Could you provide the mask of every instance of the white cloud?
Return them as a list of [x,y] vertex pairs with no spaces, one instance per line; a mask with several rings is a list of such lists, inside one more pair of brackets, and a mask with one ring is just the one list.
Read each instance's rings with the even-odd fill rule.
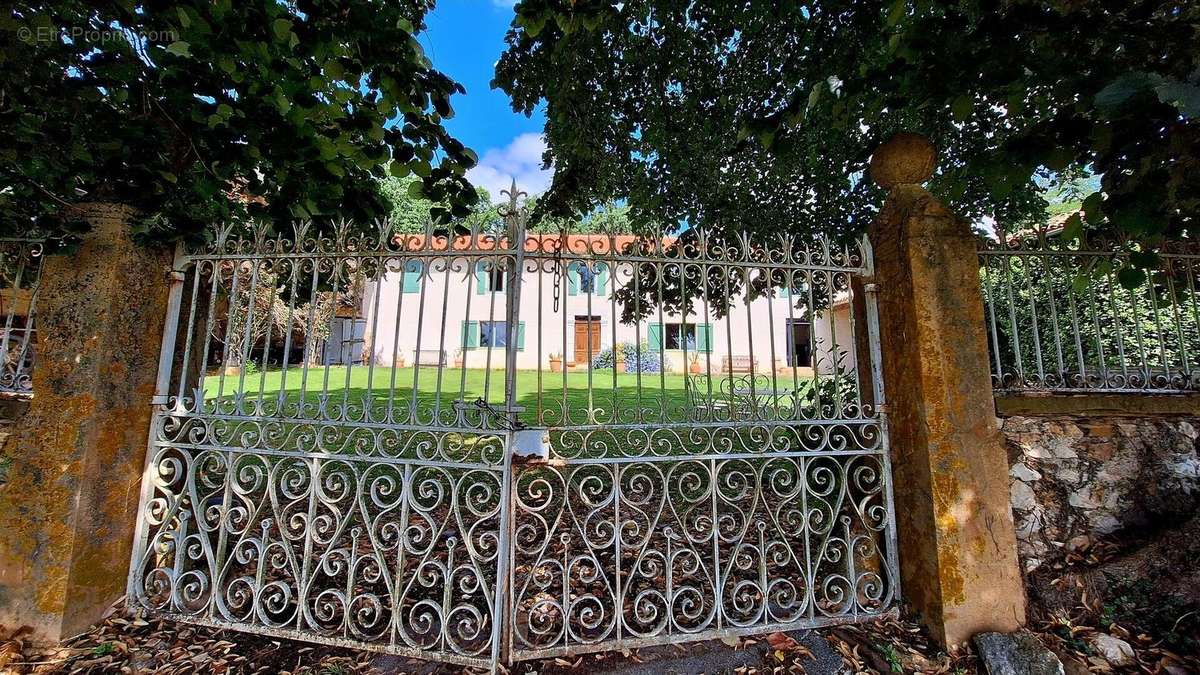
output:
[[542,169],[542,155],[547,146],[541,134],[525,133],[514,138],[506,147],[489,149],[482,156],[478,165],[467,172],[467,177],[473,184],[487,189],[493,201],[498,202],[504,198],[500,191],[509,188],[514,177],[519,188],[532,196],[544,192],[549,186],[553,173],[553,169]]

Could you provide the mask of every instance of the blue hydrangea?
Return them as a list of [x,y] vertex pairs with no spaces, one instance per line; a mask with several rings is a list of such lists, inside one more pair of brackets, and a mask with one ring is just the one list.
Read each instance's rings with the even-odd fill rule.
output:
[[[658,353],[651,350],[645,342],[640,345],[640,360],[638,347],[630,343],[618,343],[618,348],[624,356],[624,372],[629,373],[641,372],[646,373],[656,373],[662,370],[661,362]],[[604,347],[592,360],[591,365],[592,370],[610,369],[614,368],[613,359],[613,349]]]

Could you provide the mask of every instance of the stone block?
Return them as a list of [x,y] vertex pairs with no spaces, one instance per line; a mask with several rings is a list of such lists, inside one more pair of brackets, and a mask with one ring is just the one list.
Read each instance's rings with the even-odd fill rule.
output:
[[8,484],[0,497],[0,623],[5,626],[32,626],[34,641],[55,641],[84,631],[124,592],[148,435],[168,293],[169,253],[135,246],[128,237],[129,210],[115,205],[80,205],[81,215],[93,228],[75,254],[46,258],[39,295],[37,362],[33,370],[34,398],[6,443],[3,453],[12,458]]
[[1023,632],[1011,633],[988,632],[974,636],[974,642],[985,672],[989,675],[1064,675],[1064,668],[1060,659],[1031,634]]

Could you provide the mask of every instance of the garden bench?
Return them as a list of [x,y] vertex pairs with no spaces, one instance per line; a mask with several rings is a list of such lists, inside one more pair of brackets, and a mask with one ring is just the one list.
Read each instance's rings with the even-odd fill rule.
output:
[[741,372],[754,372],[757,368],[757,360],[747,355],[732,355],[724,357],[722,372],[728,373]]

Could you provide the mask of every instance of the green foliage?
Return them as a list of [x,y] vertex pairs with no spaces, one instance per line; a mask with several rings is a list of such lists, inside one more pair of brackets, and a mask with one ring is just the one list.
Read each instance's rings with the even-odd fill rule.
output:
[[[379,182],[379,189],[387,206],[387,211],[396,232],[415,233],[424,231],[429,220],[451,212],[452,206],[444,202],[435,203],[424,196],[422,180],[414,175],[403,178],[389,177]],[[477,225],[481,231],[495,231],[502,227],[501,218],[486,189],[477,187],[477,200],[467,215],[459,220],[459,224],[470,229]]]
[[476,163],[475,154],[449,135],[442,122],[453,114],[449,98],[464,89],[433,67],[415,37],[432,0],[379,3],[349,0],[278,2],[274,0],[195,0],[168,3],[131,0],[97,3],[74,0],[21,0],[0,11],[0,179],[0,218],[10,230],[34,217],[47,229],[63,229],[62,209],[81,200],[126,203],[142,210],[141,233],[154,240],[193,235],[211,223],[246,215],[279,218],[371,218],[387,211],[373,180],[387,176],[420,176],[424,196],[447,207],[437,215],[465,217],[477,195],[463,174]]
[[1187,346],[1200,340],[1200,319],[1193,311],[1195,282],[1186,266],[1176,261],[1149,275],[1130,264],[1152,267],[1163,266],[1157,256],[1129,255],[1075,255],[1046,243],[1046,255],[1013,255],[989,256],[980,274],[993,350],[993,371],[997,350],[1005,386],[1017,385],[1044,372],[1049,386],[1081,387],[1090,379],[1093,387],[1102,383],[1106,374],[1112,377],[1134,376],[1138,382],[1150,375],[1168,376],[1191,371],[1193,358]]
[[899,654],[894,645],[890,643],[875,643],[875,647],[888,663],[891,672],[899,673],[903,673],[903,666]]
[[580,234],[623,234],[638,231],[654,232],[656,228],[644,223],[639,227],[632,221],[629,206],[610,200],[602,202],[582,218],[578,219],[550,215],[540,208],[541,200],[537,197],[532,197],[528,206],[536,218],[529,226],[529,231],[537,233],[556,233],[564,231]]
[[961,215],[977,220],[987,215],[1015,225],[1044,219],[1046,178],[1089,169],[1104,178],[1085,212],[1089,227],[1124,230],[1151,246],[1161,239],[1191,234],[1200,200],[1200,75],[1195,56],[1200,6],[1193,2],[1019,0],[1005,4],[927,0],[708,3],[659,0],[522,0],[494,81],[526,114],[545,104],[549,155],[557,170],[543,207],[552,213],[582,213],[607,198],[626,197],[637,218],[764,234],[810,230],[848,233],[863,230],[883,199],[879,189],[864,177],[871,151],[898,130],[919,131],[939,147],[939,171],[929,188]]
[[1149,579],[1118,578],[1111,575],[1105,575],[1109,585],[1108,597],[1102,606],[1100,620],[1103,627],[1116,623],[1150,635],[1159,636],[1173,650],[1183,653],[1194,653],[1200,645],[1200,612],[1176,595],[1163,596]]

